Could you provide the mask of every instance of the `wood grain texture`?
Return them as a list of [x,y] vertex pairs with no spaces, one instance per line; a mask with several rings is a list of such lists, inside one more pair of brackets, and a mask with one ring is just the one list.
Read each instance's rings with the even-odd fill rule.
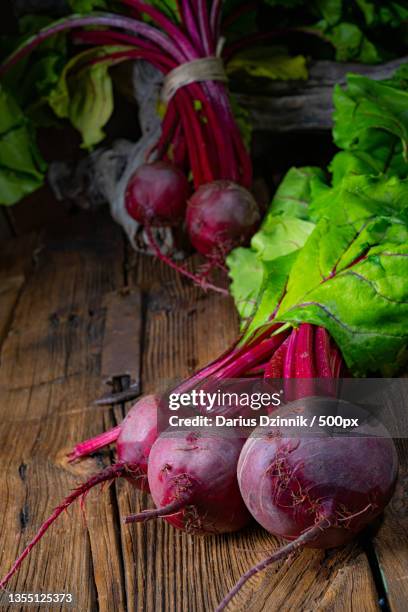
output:
[[333,100],[333,88],[335,84],[345,85],[347,73],[360,74],[376,80],[388,79],[399,66],[407,62],[407,57],[379,65],[371,65],[326,61],[319,61],[311,62],[309,69],[309,79],[305,81],[277,81],[271,84],[267,95],[247,94],[237,93],[237,98],[241,105],[249,111],[254,130],[279,132],[329,130],[332,126]]
[[[225,350],[237,336],[238,320],[231,300],[214,294],[206,294],[149,257],[129,254],[125,262],[122,238],[117,228],[102,215],[90,218],[82,213],[72,226],[65,226],[59,235],[44,238],[44,246],[22,288],[2,347],[0,381],[0,427],[2,474],[0,481],[0,567],[5,571],[45,517],[78,481],[83,480],[114,459],[110,450],[72,466],[66,463],[65,453],[75,442],[103,431],[123,419],[124,409],[95,408],[90,404],[103,390],[103,378],[115,365],[115,350],[120,358],[122,341],[116,349],[114,340],[119,312],[135,313],[128,351],[130,372],[138,373],[143,394],[165,388],[170,381],[188,375]],[[127,481],[117,481],[114,486],[89,493],[86,504],[86,524],[76,506],[51,529],[9,586],[13,590],[38,591],[72,591],[77,599],[77,610],[196,612],[212,610],[245,570],[278,548],[281,542],[253,525],[239,533],[222,537],[194,538],[173,529],[164,521],[142,525],[124,525],[120,517],[152,505],[148,495],[135,491]],[[377,595],[366,554],[357,543],[336,552],[306,551],[251,579],[230,608],[252,612],[286,610],[377,610]],[[124,283],[130,285],[132,302],[122,301]]]
[[408,596],[408,444],[407,440],[399,440],[397,445],[400,459],[400,465],[399,478],[394,496],[385,512],[385,518],[374,540],[374,549],[383,578],[387,596],[392,612],[405,612],[407,608]]
[[[44,519],[77,482],[99,469],[96,461],[86,462],[77,469],[67,464],[64,456],[66,449],[85,436],[100,432],[112,422],[103,411],[87,407],[100,390],[100,368],[104,318],[101,302],[104,295],[123,282],[122,257],[123,245],[120,233],[104,215],[98,217],[75,219],[71,227],[66,223],[60,234],[45,239],[44,248],[19,298],[9,332],[2,347],[0,381],[2,419],[0,428],[2,477],[0,486],[1,514],[0,538],[2,542],[0,564],[3,571],[10,566],[16,555],[31,538]],[[97,605],[102,610],[123,609],[122,565],[116,522],[112,520],[112,496],[94,491],[87,498],[86,523],[77,505],[46,534],[41,543],[9,586],[14,591],[72,592],[80,610],[92,610]]]

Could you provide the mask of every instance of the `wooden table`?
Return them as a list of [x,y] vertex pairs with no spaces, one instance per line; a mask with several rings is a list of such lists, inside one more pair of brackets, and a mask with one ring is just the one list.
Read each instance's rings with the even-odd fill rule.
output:
[[[48,514],[75,485],[113,460],[110,450],[75,465],[68,465],[65,455],[74,443],[108,429],[123,418],[123,408],[95,407],[91,402],[104,391],[103,378],[114,362],[124,357],[144,393],[156,390],[170,378],[188,375],[224,350],[237,334],[238,320],[231,301],[214,294],[207,295],[150,258],[131,253],[118,227],[103,213],[79,213],[44,235],[23,236],[2,244],[0,257],[1,445],[0,505],[1,527],[0,567],[3,574]],[[254,525],[238,534],[214,538],[194,538],[175,530],[163,522],[126,526],[119,518],[152,505],[148,495],[134,491],[128,483],[119,481],[109,487],[91,492],[86,499],[86,521],[77,503],[48,532],[10,584],[11,592],[73,592],[76,610],[187,611],[210,611],[246,569],[280,546],[280,541]],[[296,559],[279,563],[250,581],[230,608],[249,612],[287,610],[375,610],[381,607],[403,612],[408,609],[408,478],[405,474],[406,456],[402,451],[402,475],[395,498],[372,540],[366,538],[338,551],[303,551]],[[130,342],[114,331],[126,316]]]

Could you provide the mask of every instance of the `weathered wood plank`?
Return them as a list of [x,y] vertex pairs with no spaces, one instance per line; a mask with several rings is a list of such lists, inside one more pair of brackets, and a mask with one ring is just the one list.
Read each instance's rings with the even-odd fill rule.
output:
[[0,281],[0,346],[6,336],[6,335],[10,325],[12,316],[12,313],[25,280],[23,275],[19,275],[17,276],[12,276]]
[[13,311],[26,278],[29,274],[34,264],[35,255],[38,251],[40,244],[39,236],[32,234],[20,239],[9,240],[1,242],[0,259],[0,346],[1,346],[8,332],[12,321]]
[[[48,514],[78,482],[101,467],[95,459],[76,466],[68,466],[64,454],[75,442],[101,431],[113,423],[108,412],[88,406],[100,391],[101,361],[105,314],[102,304],[105,294],[123,286],[123,242],[119,231],[104,213],[88,217],[84,215],[45,238],[44,247],[33,272],[27,280],[15,309],[11,330],[3,344],[1,357],[0,388],[1,407],[0,448],[3,477],[0,482],[1,517],[0,534],[0,566],[5,571]],[[10,585],[12,591],[73,592],[78,609],[124,610],[124,588],[118,527],[114,520],[116,504],[111,490],[102,494],[93,491],[87,498],[86,523],[77,505],[48,532]]]
[[408,593],[408,444],[407,440],[399,440],[398,445],[400,464],[399,478],[394,496],[386,510],[384,521],[374,539],[374,549],[377,557],[387,596],[392,612],[403,612],[407,609]]
[[141,312],[141,296],[139,291],[132,291],[125,289],[107,295],[104,301],[106,309],[106,319],[102,355],[102,364],[101,369],[103,380],[111,380],[117,376],[128,375],[133,381],[138,382],[140,374],[142,313]]
[[237,98],[242,106],[248,110],[255,130],[279,132],[302,131],[330,130],[332,126],[333,98],[333,88],[335,84],[345,85],[346,75],[351,72],[363,75],[376,80],[389,78],[400,65],[408,62],[407,57],[379,65],[370,65],[324,61],[311,62],[309,69],[309,79],[305,81],[279,81],[271,84],[267,95],[246,94],[238,93]]

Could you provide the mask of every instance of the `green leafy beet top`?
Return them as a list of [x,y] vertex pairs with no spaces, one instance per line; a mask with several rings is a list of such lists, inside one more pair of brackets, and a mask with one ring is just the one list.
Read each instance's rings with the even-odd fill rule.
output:
[[[356,376],[380,371],[384,375],[394,375],[405,361],[408,338],[408,202],[408,166],[405,153],[408,122],[408,92],[405,77],[407,68],[403,67],[391,80],[380,83],[355,75],[350,75],[347,90],[335,89],[334,137],[344,150],[336,155],[330,166],[332,177],[314,168],[291,169],[284,178],[273,200],[261,230],[253,237],[250,249],[238,249],[231,254],[228,260],[232,282],[231,289],[242,318],[252,316],[248,334],[274,316],[277,320],[296,326],[305,321],[326,328],[337,343],[350,370]],[[252,268],[256,274],[245,274]]]

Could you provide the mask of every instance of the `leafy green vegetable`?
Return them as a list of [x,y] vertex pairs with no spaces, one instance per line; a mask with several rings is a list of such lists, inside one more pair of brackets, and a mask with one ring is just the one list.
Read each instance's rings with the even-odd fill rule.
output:
[[[57,83],[63,68],[66,62],[67,52],[66,36],[63,32],[42,42],[41,46],[27,58],[19,62],[2,80],[21,107],[25,109],[32,104],[38,104],[39,100],[48,95],[50,91]],[[51,23],[51,19],[42,15],[26,15],[19,20],[20,37],[16,38],[11,36],[3,37],[0,42],[0,49],[4,55],[8,55],[17,46]]]
[[[403,2],[390,0],[384,3],[373,0],[314,0],[306,4],[300,0],[264,0],[265,4],[276,9],[276,16],[279,22],[277,26],[293,28],[307,29],[310,33],[314,30],[322,38],[331,43],[335,51],[335,58],[339,61],[355,61],[367,63],[377,63],[387,58],[396,57],[403,54],[406,47],[405,23],[408,18],[408,9]],[[320,52],[324,58],[325,51],[322,47]]]
[[275,50],[270,47],[257,47],[250,48],[234,56],[232,60],[227,64],[227,74],[230,76],[240,76],[273,80],[307,80],[308,74],[305,58],[300,55],[292,57],[277,55]]
[[362,76],[352,74],[347,77],[347,90],[343,90],[340,86],[336,86],[334,92],[334,101],[335,105],[333,134],[336,144],[343,149],[355,149],[366,150],[371,147],[372,130],[383,130],[396,137],[401,141],[404,158],[408,163],[408,82],[405,78],[407,68],[403,67],[393,78],[386,81],[374,81]]
[[325,181],[325,176],[323,171],[317,167],[293,167],[288,171],[277,190],[268,211],[267,220],[270,215],[283,215],[308,220],[309,216],[308,206],[311,199],[311,185],[316,181]]
[[315,10],[323,19],[328,25],[333,25],[337,24],[341,21],[343,13],[343,0],[315,0],[314,6]]
[[298,324],[305,321],[325,327],[340,346],[347,365],[355,375],[360,375],[380,369],[384,375],[391,375],[397,370],[408,340],[407,318],[408,314],[408,180],[353,176],[347,176],[334,196],[327,197],[326,206],[320,209],[322,217],[297,258],[290,272],[286,294],[280,306],[277,317],[281,321]]
[[336,25],[332,26],[324,20],[316,24],[316,28],[322,31],[327,39],[332,43],[336,50],[335,57],[337,61],[346,61],[351,60],[369,64],[380,62],[383,58],[382,54],[372,42],[370,42],[361,29],[355,23],[342,22]]
[[234,299],[236,307],[243,322],[253,315],[261,288],[264,275],[263,265],[256,252],[248,248],[239,247],[233,250],[228,256],[227,261],[229,272],[232,282],[230,287],[230,291]]
[[[275,315],[279,321],[297,326],[304,321],[326,328],[337,343],[351,372],[357,376],[378,371],[385,375],[394,375],[408,355],[408,197],[408,166],[402,154],[406,142],[407,112],[403,110],[408,83],[406,65],[391,79],[378,83],[353,75],[349,77],[347,90],[336,89],[335,133],[346,150],[337,153],[331,163],[332,185],[328,184],[325,174],[317,168],[291,168],[276,193],[260,231],[252,238],[251,249],[239,249],[239,256],[233,251],[228,259],[234,297],[239,296],[242,304],[249,295],[256,306],[252,320],[247,331],[248,335]],[[260,282],[261,266],[264,271]]]
[[46,169],[46,165],[39,152],[34,139],[31,125],[14,99],[4,88],[0,86],[0,204],[10,205],[16,202],[42,185]]
[[230,289],[241,317],[245,319],[256,313],[248,332],[249,333],[259,324],[266,321],[271,313],[271,300],[273,295],[277,302],[285,284],[290,267],[295,259],[293,255],[303,245],[314,228],[314,224],[308,221],[307,206],[310,196],[310,184],[315,178],[324,175],[318,168],[293,168],[288,171],[273,199],[269,210],[260,229],[251,239],[251,248],[240,248],[233,250],[226,260],[232,281]]
[[101,141],[105,135],[103,130],[113,111],[113,89],[109,69],[115,62],[109,54],[126,48],[109,46],[108,50],[102,46],[83,52],[71,59],[65,67],[56,88],[50,93],[49,102],[57,117],[68,118],[81,134],[84,148],[89,148]]
[[369,0],[356,0],[356,3],[360,9],[364,17],[366,24],[370,26],[379,24],[388,25],[395,27],[408,18],[408,8],[397,2],[387,2],[382,6]]

